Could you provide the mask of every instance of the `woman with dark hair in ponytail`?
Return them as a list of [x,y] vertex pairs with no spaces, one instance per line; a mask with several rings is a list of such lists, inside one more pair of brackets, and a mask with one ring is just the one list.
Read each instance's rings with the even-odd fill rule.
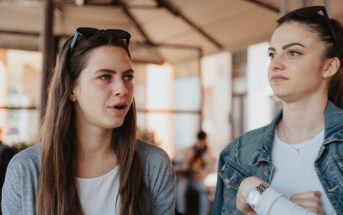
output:
[[175,176],[168,157],[164,151],[152,145],[136,140],[136,113],[133,95],[134,91],[133,72],[128,48],[130,36],[128,32],[116,29],[102,30],[91,28],[79,28],[73,37],[69,38],[64,45],[59,55],[58,62],[50,85],[46,111],[41,126],[41,143],[20,153],[12,159],[8,168],[2,195],[2,210],[4,215],[125,215],[174,215],[175,189]]
[[242,214],[276,215],[343,214],[343,68],[343,32],[341,24],[334,19],[329,19],[325,8],[320,6],[302,8],[291,12],[278,19],[278,26],[272,36],[269,49],[270,63],[268,71],[268,79],[275,95],[283,103],[283,109],[269,125],[246,133],[231,143],[222,151],[219,162],[217,186],[213,214],[217,215]]

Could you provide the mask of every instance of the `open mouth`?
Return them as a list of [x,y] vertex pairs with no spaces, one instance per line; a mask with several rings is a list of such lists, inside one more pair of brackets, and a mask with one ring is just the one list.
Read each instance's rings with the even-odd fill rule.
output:
[[125,105],[118,105],[114,106],[115,109],[119,109],[120,110],[125,108],[127,106]]

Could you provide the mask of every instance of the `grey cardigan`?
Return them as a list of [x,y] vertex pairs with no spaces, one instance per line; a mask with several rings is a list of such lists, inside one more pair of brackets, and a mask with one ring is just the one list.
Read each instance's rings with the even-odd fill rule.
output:
[[[3,215],[35,215],[35,197],[41,164],[41,145],[36,145],[21,152],[14,157],[9,164],[6,175],[2,193],[2,199],[1,206]],[[175,206],[175,186],[176,180],[174,172],[167,154],[161,149],[150,144],[138,141],[137,147],[137,151],[140,157],[144,173],[144,177],[151,197],[152,215],[173,215]]]

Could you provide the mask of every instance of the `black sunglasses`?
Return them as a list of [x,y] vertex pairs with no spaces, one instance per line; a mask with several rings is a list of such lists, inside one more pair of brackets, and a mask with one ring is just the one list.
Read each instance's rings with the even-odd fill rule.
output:
[[[333,39],[335,44],[337,44],[337,37],[333,29],[331,22],[329,18],[326,10],[325,7],[321,6],[309,6],[311,7],[306,7],[295,10],[288,13],[282,17],[277,20],[277,23],[280,24],[289,19],[296,17],[300,19],[308,19],[318,15],[324,17],[326,23],[329,31]],[[322,11],[323,15],[323,16],[318,13],[318,12]]]
[[118,29],[114,29],[100,30],[95,28],[91,28],[81,27],[82,28],[77,28],[77,29],[73,37],[70,47],[70,51],[72,51],[75,46],[77,40],[79,36],[80,35],[85,36],[83,37],[89,38],[99,31],[101,31],[105,33],[109,33],[119,39],[123,39],[126,41],[126,45],[129,46],[129,43],[131,35],[126,31]]

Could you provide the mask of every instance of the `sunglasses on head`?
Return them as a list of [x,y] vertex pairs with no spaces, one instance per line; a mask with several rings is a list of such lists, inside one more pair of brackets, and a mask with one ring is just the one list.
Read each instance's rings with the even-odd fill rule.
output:
[[100,31],[111,34],[118,39],[123,39],[126,41],[126,45],[128,46],[131,35],[126,31],[118,29],[114,29],[100,30],[95,28],[91,28],[81,27],[82,28],[77,28],[77,29],[74,35],[70,46],[70,50],[72,51],[75,46],[77,40],[80,35],[81,35],[86,38],[89,38],[95,34]]
[[[321,6],[309,6],[311,7],[306,7],[295,10],[290,12],[277,20],[277,23],[280,24],[289,19],[296,18],[294,17],[301,19],[309,19],[319,15],[320,16],[324,17],[326,23],[330,34],[333,39],[335,44],[337,44],[337,37],[333,29],[331,22],[329,18],[326,10],[325,7]],[[322,11],[323,15],[320,15],[319,12]]]

